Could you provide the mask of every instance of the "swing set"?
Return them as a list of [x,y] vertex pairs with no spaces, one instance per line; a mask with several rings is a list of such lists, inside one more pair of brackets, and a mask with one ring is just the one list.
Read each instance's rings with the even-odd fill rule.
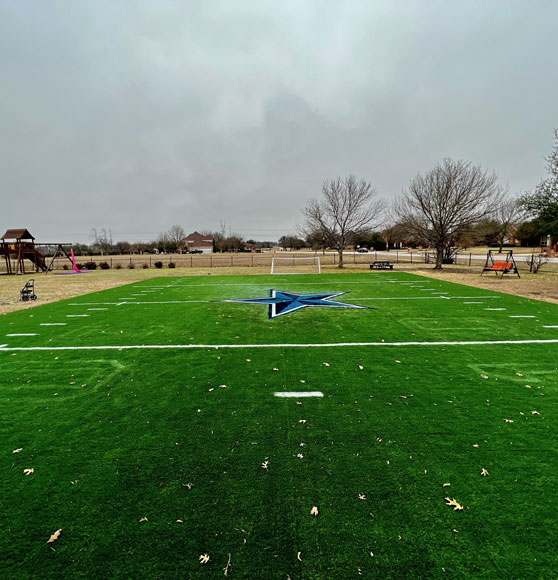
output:
[[[520,275],[513,254],[512,250],[507,251],[505,254],[501,252],[494,252],[493,250],[489,250],[487,256],[485,264],[481,273],[481,275],[486,272],[494,272],[498,276],[502,277],[506,274],[516,274],[520,279]],[[499,256],[505,256],[503,259]]]

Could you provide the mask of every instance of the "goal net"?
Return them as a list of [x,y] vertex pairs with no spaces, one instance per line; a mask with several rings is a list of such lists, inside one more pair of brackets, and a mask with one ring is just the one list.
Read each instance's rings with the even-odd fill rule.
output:
[[312,257],[276,257],[272,258],[271,270],[271,274],[294,274],[321,273],[320,257],[314,256]]

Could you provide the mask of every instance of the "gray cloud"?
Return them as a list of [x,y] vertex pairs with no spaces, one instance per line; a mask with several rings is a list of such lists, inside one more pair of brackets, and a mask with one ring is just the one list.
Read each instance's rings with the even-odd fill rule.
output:
[[388,2],[261,1],[120,1],[48,2],[0,0],[0,73],[2,81],[0,133],[1,227],[28,227],[40,240],[87,241],[91,227],[111,229],[115,239],[148,240],[177,222],[187,230],[218,228],[221,221],[248,237],[271,239],[292,231],[307,197],[319,195],[322,179],[351,173],[369,179],[384,197],[395,197],[416,173],[427,170],[445,156],[471,160],[495,171],[514,193],[530,189],[544,176],[544,157],[550,150],[557,120],[558,55],[558,3],[551,1]]

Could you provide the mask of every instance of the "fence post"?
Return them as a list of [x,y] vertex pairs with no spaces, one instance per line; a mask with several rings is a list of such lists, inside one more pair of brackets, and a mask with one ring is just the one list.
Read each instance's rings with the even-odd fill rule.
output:
[[110,261],[110,267],[112,270],[113,266],[113,261],[111,256]]
[[413,258],[412,260],[413,255],[411,251],[410,256],[410,261],[411,265],[413,262]]
[[399,254],[397,250],[396,255],[396,263],[399,264]]
[[212,256],[210,253],[210,266],[212,269],[213,265]]
[[472,253],[470,253],[469,258],[469,266],[473,265],[472,264]]
[[356,264],[356,252],[357,251],[353,252],[353,263]]

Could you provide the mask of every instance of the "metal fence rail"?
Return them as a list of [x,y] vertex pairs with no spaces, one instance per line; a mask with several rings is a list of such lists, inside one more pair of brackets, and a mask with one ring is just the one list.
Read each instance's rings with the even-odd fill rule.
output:
[[[220,268],[243,267],[264,267],[270,269],[273,257],[293,258],[292,263],[282,260],[282,266],[302,267],[296,258],[314,256],[319,257],[322,267],[338,265],[338,254],[334,252],[321,253],[305,252],[270,252],[261,254],[255,253],[237,253],[150,255],[102,256],[76,256],[77,263],[85,267],[89,263],[94,263],[97,270],[108,269],[160,269],[177,268]],[[389,260],[392,264],[411,265],[434,264],[435,256],[432,252],[392,251],[363,252],[344,252],[344,262],[348,267],[352,264],[365,266],[376,260]],[[480,274],[487,256],[469,253],[459,253],[454,256],[454,265],[476,269]],[[519,254],[514,256],[519,270],[523,273],[531,271],[534,254]],[[550,258],[540,266],[540,272],[558,273],[558,258]],[[57,258],[54,263],[54,270],[72,269],[68,259]],[[29,261],[25,261],[26,273],[33,272],[34,265]],[[0,273],[6,273],[6,266],[3,260],[0,264]],[[309,266],[303,263],[305,268]]]

